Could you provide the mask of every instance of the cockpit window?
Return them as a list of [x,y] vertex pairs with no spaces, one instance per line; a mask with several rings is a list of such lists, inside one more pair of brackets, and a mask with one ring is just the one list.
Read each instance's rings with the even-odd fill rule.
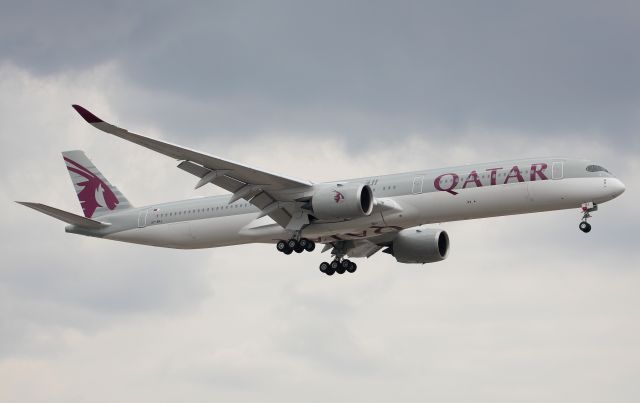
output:
[[588,165],[585,169],[589,172],[599,172],[603,171],[609,173],[609,171],[608,170],[601,166],[595,165]]

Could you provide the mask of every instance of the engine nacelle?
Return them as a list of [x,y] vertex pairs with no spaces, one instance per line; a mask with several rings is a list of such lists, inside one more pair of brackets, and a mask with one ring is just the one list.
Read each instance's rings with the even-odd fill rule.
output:
[[431,263],[444,260],[448,255],[450,243],[448,235],[444,230],[424,228],[420,226],[406,229],[399,231],[392,243],[384,252],[388,253],[395,257],[398,262],[403,263]]
[[374,203],[373,193],[371,189],[368,185],[356,183],[344,183],[346,184],[324,185],[316,190],[311,200],[311,205],[314,216],[320,219],[350,219],[362,217],[370,215],[373,209]]

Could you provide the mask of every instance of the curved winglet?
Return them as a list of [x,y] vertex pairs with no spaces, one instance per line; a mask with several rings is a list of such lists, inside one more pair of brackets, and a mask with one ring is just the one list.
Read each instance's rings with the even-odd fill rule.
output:
[[104,121],[102,120],[89,111],[80,105],[74,104],[72,106],[81,116],[84,120],[91,124],[96,123],[100,123]]

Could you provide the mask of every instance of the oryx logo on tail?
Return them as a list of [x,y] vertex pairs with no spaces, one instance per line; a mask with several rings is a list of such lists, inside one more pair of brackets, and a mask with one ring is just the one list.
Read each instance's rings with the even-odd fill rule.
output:
[[120,202],[115,194],[105,182],[87,168],[65,156],[64,159],[67,164],[67,169],[71,172],[81,176],[74,181],[74,185],[81,189],[77,194],[81,204],[85,217],[91,218],[95,212],[99,207],[103,207],[109,210],[114,210]]

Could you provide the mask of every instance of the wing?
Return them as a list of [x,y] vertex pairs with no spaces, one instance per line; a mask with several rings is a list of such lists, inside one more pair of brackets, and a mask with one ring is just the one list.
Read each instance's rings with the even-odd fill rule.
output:
[[177,167],[200,178],[195,188],[198,188],[208,183],[212,183],[232,193],[229,203],[242,199],[247,200],[260,209],[282,226],[286,227],[299,212],[295,201],[296,195],[303,193],[311,187],[312,183],[272,173],[183,147],[133,133],[104,121],[80,105],[72,105],[75,110],[90,124],[98,129],[157,152],[182,161]]

